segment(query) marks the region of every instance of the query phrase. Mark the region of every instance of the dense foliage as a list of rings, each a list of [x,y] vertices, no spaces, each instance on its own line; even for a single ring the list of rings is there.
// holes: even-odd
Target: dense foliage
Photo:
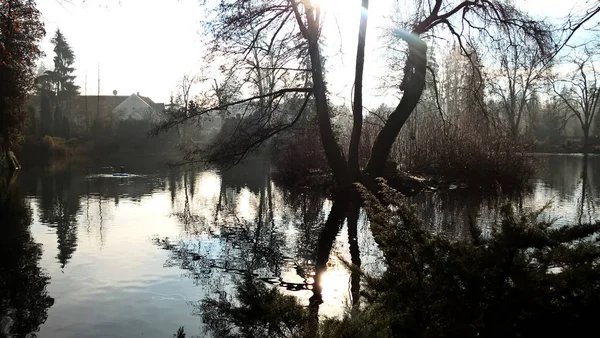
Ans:
[[[0,147],[6,150],[22,141],[24,131],[28,121],[28,113],[24,106],[28,95],[33,88],[35,76],[35,63],[41,54],[39,43],[45,33],[40,13],[37,9],[33,0],[0,0],[0,7],[0,134]]]
[[[405,204],[398,193],[382,185],[383,204],[368,192],[363,192],[375,238],[384,253],[387,269],[381,278],[368,278],[367,303],[380,309],[383,315],[387,315],[393,336],[464,337],[505,337],[510,336],[527,337],[562,334],[583,334],[593,331],[594,321],[591,315],[600,309],[599,268],[600,247],[596,237],[600,230],[600,223],[577,225],[558,228],[547,222],[536,222],[538,214],[516,215],[511,205],[503,207],[503,220],[486,234],[476,225],[472,223],[470,241],[456,241],[428,231],[417,217],[411,207]]]

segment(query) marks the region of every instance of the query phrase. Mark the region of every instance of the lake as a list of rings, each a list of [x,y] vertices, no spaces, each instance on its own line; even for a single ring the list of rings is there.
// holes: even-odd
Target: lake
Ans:
[[[331,241],[325,243],[322,231],[333,203],[319,193],[308,189],[286,189],[271,180],[268,162],[254,161],[221,173],[211,170],[167,167],[159,160],[129,158],[102,163],[87,169],[63,163],[45,169],[37,168],[23,169],[16,178],[12,193],[24,199],[25,208],[31,210],[31,220],[24,213],[3,214],[0,229],[3,240],[1,250],[0,319],[22,334],[36,332],[39,337],[170,337],[183,325],[188,336],[206,336],[199,314],[199,302],[206,297],[234,294],[236,280],[249,271],[269,285],[295,296],[306,306],[313,293],[315,265],[324,251],[327,270],[322,274],[320,315],[335,316],[351,303],[357,287],[341,260],[358,262],[367,273],[376,274],[384,269],[380,253],[371,235],[364,214],[359,215],[356,229],[349,229],[346,223],[330,234]],[[546,206],[539,218],[555,221],[556,226],[600,219],[600,156],[560,155],[537,155],[538,171],[526,192],[516,195],[485,196],[459,186],[443,191],[425,191],[410,199],[431,230],[460,238],[466,235],[468,222],[475,219],[486,230],[491,230],[499,217],[499,208],[509,199],[520,211],[531,212]],[[124,166],[130,177],[114,177],[103,165]]]

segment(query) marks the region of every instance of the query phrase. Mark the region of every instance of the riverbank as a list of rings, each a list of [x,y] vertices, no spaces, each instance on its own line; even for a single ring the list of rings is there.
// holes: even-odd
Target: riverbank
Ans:
[[[171,162],[176,162],[182,157],[177,150],[176,144],[172,139],[139,137],[125,141],[118,138],[103,137],[99,138],[86,138],[82,137],[66,139],[58,137],[44,136],[45,137],[29,136],[15,153],[22,166],[45,166],[50,165],[54,162],[67,162],[82,166],[106,162],[106,158],[123,158],[152,156],[167,159]]]

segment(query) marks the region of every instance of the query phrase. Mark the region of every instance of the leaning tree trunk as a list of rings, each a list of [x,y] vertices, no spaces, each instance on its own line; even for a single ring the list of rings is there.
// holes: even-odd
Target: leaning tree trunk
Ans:
[[[427,44],[417,36],[406,39],[409,46],[409,54],[406,63],[403,85],[404,93],[400,102],[391,115],[383,128],[378,135],[371,150],[371,156],[365,169],[364,173],[372,177],[376,177],[381,176],[390,152],[391,148],[399,133],[416,106],[425,87],[425,81],[427,58]]]
[[[308,30],[307,34],[308,46],[312,69],[313,91],[316,104],[317,119],[322,143],[329,165],[332,170],[335,181],[338,187],[350,185],[350,178],[348,174],[346,161],[333,132],[326,95],[326,89],[321,62],[321,56],[318,42],[318,38],[320,33],[319,24],[311,11],[307,11]]]

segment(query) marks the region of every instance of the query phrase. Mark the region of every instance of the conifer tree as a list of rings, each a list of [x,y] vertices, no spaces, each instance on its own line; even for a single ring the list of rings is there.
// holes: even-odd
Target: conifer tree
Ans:
[[[76,70],[73,66],[75,59],[74,53],[60,29],[58,29],[51,41],[54,46],[54,70],[47,72],[54,86],[55,94],[59,102],[67,101],[74,96],[79,94],[79,86],[74,84],[75,76],[71,74]]]

